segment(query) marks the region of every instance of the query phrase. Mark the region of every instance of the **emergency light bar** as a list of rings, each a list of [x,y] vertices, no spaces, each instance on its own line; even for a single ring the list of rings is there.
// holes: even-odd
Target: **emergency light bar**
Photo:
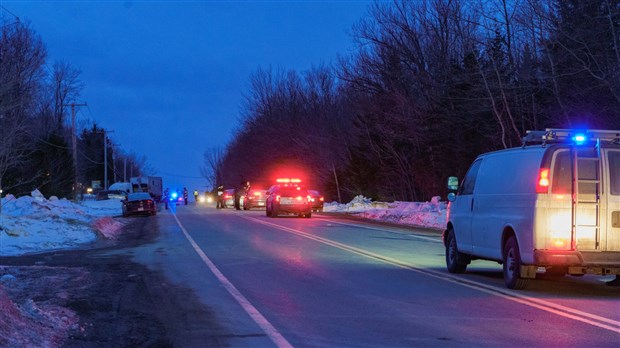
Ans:
[[[281,183],[301,183],[301,179],[297,178],[278,178],[276,181],[276,182]]]
[[[522,138],[524,148],[527,144],[542,144],[543,147],[548,143],[565,143],[580,146],[590,142],[594,143],[599,142],[607,142],[620,144],[620,130],[582,130],[560,129],[547,128],[545,131],[536,131],[528,130],[525,137]]]

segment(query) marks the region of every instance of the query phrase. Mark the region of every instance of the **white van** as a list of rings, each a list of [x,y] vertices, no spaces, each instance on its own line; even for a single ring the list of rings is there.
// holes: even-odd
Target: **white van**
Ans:
[[[474,161],[460,185],[455,177],[449,178],[448,186],[457,193],[450,193],[446,229],[443,236],[446,253],[446,263],[449,273],[463,273],[472,259],[492,260],[503,264],[503,273],[506,286],[512,289],[522,289],[544,269],[546,273],[580,275],[587,274],[620,275],[620,131],[592,130],[582,132],[563,129],[548,129],[544,131],[528,131],[521,147],[482,154]]]

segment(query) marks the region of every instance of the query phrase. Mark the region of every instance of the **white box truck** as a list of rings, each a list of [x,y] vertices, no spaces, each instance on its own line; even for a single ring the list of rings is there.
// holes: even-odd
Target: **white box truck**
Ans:
[[[447,269],[453,273],[463,273],[472,259],[492,260],[503,264],[504,282],[509,289],[521,289],[543,269],[548,273],[579,275],[587,274],[620,275],[620,130],[595,130],[583,131],[560,129],[548,129],[544,131],[529,131],[524,139],[522,147],[481,154],[473,163],[459,186],[456,177],[449,178],[447,186],[457,192],[450,194],[446,229],[444,235]]]
[[[133,192],[148,192],[157,202],[161,201],[163,193],[163,185],[161,177],[151,176],[139,176],[130,178],[130,182],[132,187]]]

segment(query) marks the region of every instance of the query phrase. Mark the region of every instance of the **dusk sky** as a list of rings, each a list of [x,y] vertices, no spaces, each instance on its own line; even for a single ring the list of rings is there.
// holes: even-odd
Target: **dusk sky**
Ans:
[[[68,62],[82,71],[81,80],[86,86],[79,101],[89,104],[79,110],[78,123],[94,122],[112,132],[109,137],[127,151],[146,156],[148,163],[164,180],[164,187],[205,190],[207,181],[199,174],[205,150],[227,144],[238,124],[240,106],[249,86],[249,76],[260,67],[277,69],[305,71],[316,65],[335,62],[338,56],[349,54],[354,46],[350,30],[366,13],[369,1],[26,1],[0,0],[2,6],[27,23],[40,35],[48,50],[48,65],[58,61]]]

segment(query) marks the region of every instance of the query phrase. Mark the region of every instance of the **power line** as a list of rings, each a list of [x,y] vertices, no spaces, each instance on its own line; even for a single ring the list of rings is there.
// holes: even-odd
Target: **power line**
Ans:
[[[161,171],[157,171],[160,173],[164,175],[181,178],[194,179],[205,179],[204,177],[188,176],[175,174]]]
[[[20,18],[5,7],[4,6],[0,4],[0,8],[14,17],[15,17],[16,21],[19,22],[20,22]]]

